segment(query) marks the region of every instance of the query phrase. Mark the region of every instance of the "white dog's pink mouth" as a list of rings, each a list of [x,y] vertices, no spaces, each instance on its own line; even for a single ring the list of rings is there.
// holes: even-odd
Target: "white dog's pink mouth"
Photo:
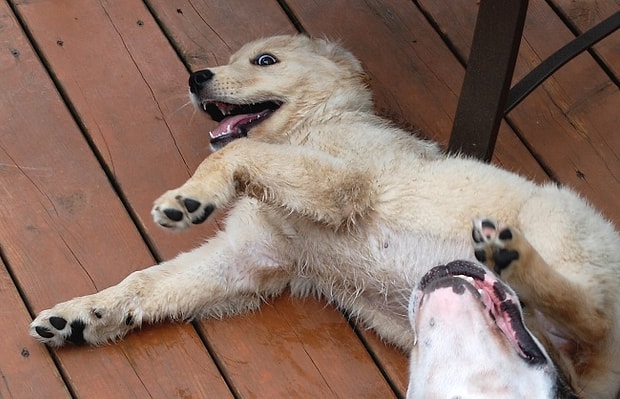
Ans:
[[[520,357],[531,364],[542,364],[547,362],[547,358],[534,338],[524,324],[521,307],[518,299],[512,290],[481,265],[467,261],[455,261],[444,265],[435,267],[426,274],[419,283],[417,295],[417,308],[423,305],[424,295],[442,285],[441,281],[446,279],[446,284],[454,284],[454,277],[460,278],[459,288],[465,288],[477,294],[491,318],[506,337]]]
[[[201,103],[202,109],[215,121],[220,123],[210,132],[211,144],[215,149],[220,148],[235,139],[247,136],[249,130],[269,117],[281,106],[281,102],[275,101],[271,101],[248,104],[233,104],[215,101],[206,101]]]

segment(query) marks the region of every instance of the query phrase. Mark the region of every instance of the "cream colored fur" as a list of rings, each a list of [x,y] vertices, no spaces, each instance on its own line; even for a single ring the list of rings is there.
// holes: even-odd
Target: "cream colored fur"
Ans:
[[[514,174],[476,160],[443,155],[436,145],[395,127],[373,114],[372,98],[359,62],[348,52],[332,42],[300,36],[281,36],[249,43],[232,56],[229,65],[211,68],[214,75],[209,87],[210,99],[234,104],[278,99],[284,103],[274,115],[249,131],[249,138],[237,139],[206,159],[187,182],[157,199],[152,212],[156,222],[178,229],[191,225],[192,214],[183,206],[183,199],[198,200],[202,206],[231,207],[224,229],[202,246],[156,266],[132,274],[117,285],[93,295],[69,300],[39,314],[32,324],[31,333],[43,342],[61,346],[82,323],[85,342],[98,345],[122,336],[139,324],[163,320],[230,315],[258,308],[262,300],[280,293],[289,286],[296,295],[320,294],[403,350],[409,350],[415,340],[407,318],[408,299],[413,287],[429,268],[459,258],[472,259],[471,220],[488,216],[519,229],[552,270],[574,290],[561,295],[577,295],[606,323],[600,343],[594,350],[596,373],[581,371],[575,384],[590,398],[614,398],[620,391],[620,238],[614,227],[568,189],[550,185],[540,186]],[[273,54],[280,62],[267,66],[257,66],[250,61],[263,52]],[[167,208],[182,211],[182,221],[172,220],[165,214]]]

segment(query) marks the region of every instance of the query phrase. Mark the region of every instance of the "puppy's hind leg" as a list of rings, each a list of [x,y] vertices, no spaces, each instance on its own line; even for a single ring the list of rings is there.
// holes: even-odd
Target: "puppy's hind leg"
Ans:
[[[583,287],[567,279],[546,263],[517,228],[502,225],[490,219],[475,220],[472,234],[476,258],[491,268],[516,291],[522,301],[540,312],[572,337],[584,345],[589,346],[605,338],[610,331],[611,321],[608,314],[594,303]]]
[[[142,324],[167,320],[183,320],[211,316],[219,317],[257,308],[263,298],[279,294],[288,284],[290,277],[283,265],[287,260],[278,258],[269,250],[274,244],[274,234],[256,221],[261,229],[245,225],[252,214],[247,215],[239,221],[233,212],[229,218],[227,231],[222,232],[201,247],[158,265],[133,273],[118,284],[95,294],[72,299],[40,313],[31,324],[30,334],[39,340],[54,346],[60,346],[67,342],[96,345],[108,342],[121,337],[134,328]]]

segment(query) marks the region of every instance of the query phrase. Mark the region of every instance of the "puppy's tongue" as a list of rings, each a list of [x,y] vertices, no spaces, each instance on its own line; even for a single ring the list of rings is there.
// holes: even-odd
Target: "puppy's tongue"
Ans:
[[[252,123],[259,119],[263,116],[263,111],[258,113],[236,115],[227,117],[222,120],[210,133],[212,139],[218,138],[224,136],[235,134],[243,134],[241,127]]]

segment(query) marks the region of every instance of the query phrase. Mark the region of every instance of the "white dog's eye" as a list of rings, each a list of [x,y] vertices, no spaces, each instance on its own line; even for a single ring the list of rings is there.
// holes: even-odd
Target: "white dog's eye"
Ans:
[[[261,66],[267,66],[272,65],[278,62],[277,58],[275,56],[265,53],[267,54],[262,54],[258,56],[254,59],[254,64]]]

